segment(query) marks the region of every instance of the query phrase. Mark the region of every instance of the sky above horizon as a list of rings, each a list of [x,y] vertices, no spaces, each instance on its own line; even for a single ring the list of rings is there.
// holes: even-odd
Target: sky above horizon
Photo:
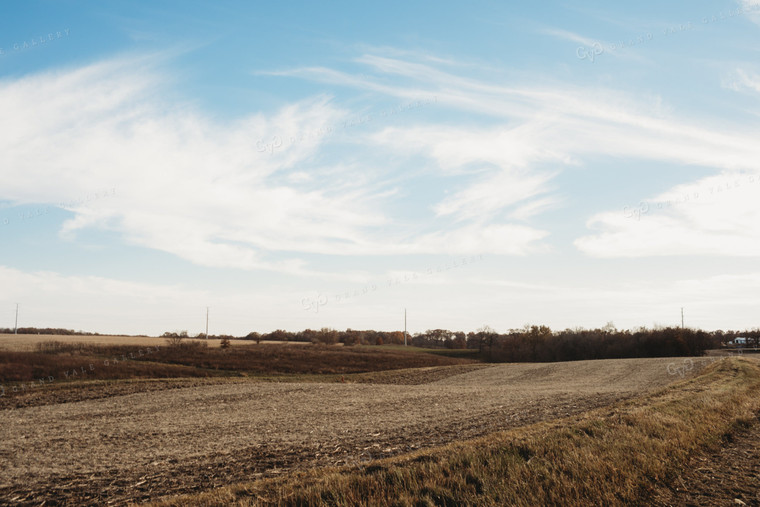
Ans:
[[[623,4],[595,2],[333,2],[329,4],[171,1],[145,2],[17,2],[5,5],[0,36],[0,327],[14,327],[17,302],[19,327],[55,327],[96,332],[157,335],[167,331],[204,332],[207,306],[211,335],[313,328],[401,330],[406,307],[410,332],[436,328],[473,331],[487,324],[498,331],[539,323],[557,329],[680,325],[683,307],[686,325],[706,329],[746,329],[760,326],[760,206],[760,0]]]

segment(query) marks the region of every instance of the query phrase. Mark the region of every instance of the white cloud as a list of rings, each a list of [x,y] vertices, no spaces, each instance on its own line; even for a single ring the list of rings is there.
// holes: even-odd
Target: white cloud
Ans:
[[[549,235],[546,231],[520,225],[506,224],[493,224],[489,225],[472,225],[451,231],[428,234],[421,237],[418,246],[411,248],[410,253],[423,253],[431,251],[456,255],[480,254],[484,252],[500,255],[518,255],[525,254],[540,248],[533,244]]]
[[[743,12],[756,24],[760,24],[760,0],[739,0],[739,4]]]
[[[497,123],[490,127],[455,127],[430,124],[392,127],[368,136],[371,141],[404,153],[423,154],[433,161],[442,176],[469,176],[455,191],[444,196],[432,207],[438,215],[481,224],[500,223],[509,218],[525,219],[563,199],[552,192],[551,181],[562,169],[583,164],[586,159],[604,157],[707,168],[728,174],[755,173],[760,156],[759,131],[739,124],[714,127],[709,119],[676,115],[659,96],[639,97],[602,88],[581,89],[570,84],[554,87],[505,86],[456,75],[429,64],[429,59],[420,57],[418,62],[365,54],[358,61],[375,69],[411,81],[397,86],[377,83],[373,78],[363,77],[360,83],[329,69],[296,69],[286,74],[351,86],[367,87],[392,96],[404,96],[411,89],[436,96],[441,107],[496,118]],[[665,213],[634,224],[619,212],[598,213],[588,224],[602,231],[597,235],[579,239],[575,245],[593,256],[629,256],[735,252],[730,255],[755,255],[752,196],[738,192],[731,200],[715,204],[700,216],[691,216],[708,205],[677,216]],[[695,224],[709,222],[707,215],[720,218],[720,224],[736,223],[732,216],[737,213],[750,219],[728,242],[718,241],[716,234]],[[532,238],[546,237],[542,231],[533,231]],[[744,74],[746,86],[755,82],[751,76]],[[673,189],[681,193],[692,189]],[[697,187],[712,183],[698,182]],[[657,196],[656,201],[669,197]]]
[[[119,59],[75,70],[46,73],[0,83],[0,107],[16,120],[0,124],[0,166],[15,171],[0,191],[0,198],[20,203],[53,203],[100,188],[116,188],[116,197],[75,206],[75,217],[65,223],[61,234],[72,239],[83,227],[112,229],[133,244],[164,251],[201,265],[315,274],[301,257],[305,253],[336,255],[370,255],[447,252],[453,254],[485,253],[520,254],[539,249],[548,232],[510,221],[527,221],[564,199],[551,184],[556,175],[590,157],[621,157],[706,167],[730,172],[755,170],[760,156],[758,133],[739,126],[713,129],[707,121],[678,117],[663,107],[661,97],[637,98],[600,88],[507,86],[443,71],[437,58],[419,58],[420,62],[367,54],[356,60],[378,72],[410,81],[393,85],[365,75],[357,77],[332,69],[310,67],[269,74],[305,77],[407,99],[436,96],[438,107],[491,118],[490,127],[445,126],[421,122],[389,126],[368,124],[368,134],[352,133],[352,144],[368,150],[392,148],[396,154],[427,157],[434,172],[424,174],[444,191],[426,196],[430,214],[398,229],[394,203],[402,197],[393,185],[395,168],[372,170],[367,161],[330,164],[318,159],[336,138],[327,132],[350,115],[324,96],[302,101],[271,114],[253,113],[225,124],[209,119],[194,108],[162,99],[168,80],[149,59]],[[692,217],[663,215],[635,225],[612,213],[595,216],[589,224],[603,230],[596,236],[578,239],[578,247],[592,255],[605,256],[682,252],[706,237],[678,233]],[[658,240],[652,248],[639,245],[631,250],[627,235]],[[426,221],[436,219],[439,229],[431,231]],[[736,246],[755,251],[737,236]],[[679,248],[673,237],[684,240]]]
[[[480,182],[469,185],[466,189],[449,198],[445,199],[435,207],[437,214],[442,216],[456,214],[462,219],[476,219],[489,217],[504,207],[529,199],[545,191],[545,184],[552,177],[548,174],[524,176],[503,172],[485,178]]]
[[[456,220],[467,220],[488,221],[505,208],[531,199],[546,192],[553,174],[529,170],[532,166],[551,161],[567,162],[562,156],[538,145],[532,124],[510,129],[503,128],[489,129],[471,129],[426,127],[422,128],[388,128],[374,136],[371,140],[382,145],[391,145],[408,152],[421,152],[435,161],[436,167],[441,169],[443,175],[451,175],[473,173],[476,177],[463,188],[444,198],[433,207],[438,216],[454,216]]]
[[[624,42],[611,42],[599,39],[593,39],[574,32],[562,29],[550,28],[540,29],[540,33],[578,44],[573,50],[573,54],[580,60],[584,60],[593,64],[599,58],[606,56],[624,57],[629,60],[642,60],[642,57],[636,52],[625,51],[626,48],[649,42],[652,36],[649,34],[643,36],[639,35],[627,38]]]
[[[534,216],[542,213],[550,209],[556,208],[560,205],[561,201],[559,198],[553,197],[547,197],[534,200],[517,208],[509,214],[510,217],[519,220],[527,220]]]
[[[338,121],[344,114],[324,98],[294,104],[269,117],[255,113],[229,124],[220,124],[181,104],[163,105],[157,98],[163,78],[152,66],[138,65],[127,59],[92,65],[75,71],[42,74],[0,84],[0,107],[15,121],[0,124],[0,165],[13,173],[1,190],[2,197],[18,203],[53,203],[103,187],[117,189],[115,198],[75,207],[76,216],[65,224],[62,232],[69,237],[81,227],[107,227],[120,232],[132,243],[163,250],[202,265],[297,270],[301,264],[296,258],[275,262],[267,259],[266,250],[291,249],[296,243],[319,244],[327,222],[331,234],[350,242],[364,226],[382,223],[382,216],[364,206],[361,193],[334,198],[328,186],[299,189],[277,186],[271,179],[282,173],[303,172],[305,164],[321,140],[315,135],[325,126]],[[289,144],[286,149],[264,150],[275,136]]]
[[[586,225],[599,232],[578,239],[575,243],[578,248],[588,254],[597,257],[627,257],[683,255],[760,256],[760,210],[757,206],[757,194],[760,189],[760,172],[749,173],[729,173],[700,179],[694,183],[680,185],[669,191],[622,210],[600,213],[592,217]]]
[[[724,85],[731,89],[739,91],[743,89],[747,89],[751,91],[760,93],[760,76],[752,72],[741,69],[737,69],[734,76]]]
[[[421,226],[412,225],[403,241],[379,229],[394,220],[392,203],[394,192],[382,183],[392,176],[378,172],[369,176],[367,168],[348,163],[326,166],[315,158],[333,139],[331,132],[349,115],[324,96],[302,101],[269,115],[254,113],[225,124],[211,119],[195,108],[163,99],[169,80],[152,59],[117,59],[74,70],[51,72],[0,82],[0,106],[15,123],[0,123],[0,165],[14,174],[0,190],[0,197],[17,203],[54,203],[101,188],[116,188],[114,198],[73,206],[74,215],[61,229],[62,236],[73,240],[80,229],[99,228],[116,232],[129,243],[170,253],[200,265],[246,269],[268,269],[300,274],[315,274],[299,256],[305,253],[347,255],[415,253],[438,253],[442,247],[453,253],[469,253],[475,244],[485,253],[526,251],[527,245],[514,244],[543,234],[515,234],[508,247],[489,230],[444,229],[426,236],[412,233]],[[505,162],[505,156],[492,148],[493,158]],[[442,205],[457,208],[467,206],[453,201]],[[437,238],[448,238],[450,243],[443,246]],[[485,148],[490,140],[485,138],[478,145]],[[476,160],[465,152],[463,160]]]

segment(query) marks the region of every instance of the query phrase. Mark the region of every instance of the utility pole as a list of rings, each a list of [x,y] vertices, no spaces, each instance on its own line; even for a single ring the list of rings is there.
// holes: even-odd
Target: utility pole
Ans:
[[[208,330],[209,312],[209,308],[207,305],[206,310],[206,329],[205,333],[206,337],[206,340],[208,340]]]
[[[15,321],[14,330],[14,334],[17,334],[18,324],[18,313],[19,305],[20,304],[16,303]]]
[[[407,311],[405,307],[404,316],[404,346],[407,346]]]
[[[681,307],[681,326],[683,330],[684,328],[684,309],[685,308]]]

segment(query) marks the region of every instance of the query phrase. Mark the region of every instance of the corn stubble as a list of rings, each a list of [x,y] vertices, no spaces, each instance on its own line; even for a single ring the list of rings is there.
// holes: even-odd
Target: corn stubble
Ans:
[[[730,435],[755,423],[760,403],[755,394],[760,384],[760,368],[754,359],[732,358],[713,363],[699,375],[637,398],[578,416],[537,424],[476,439],[369,463],[365,466],[316,470],[278,479],[270,479],[224,488],[194,496],[178,497],[158,505],[393,505],[403,506],[458,505],[588,505],[632,503],[646,503],[656,487],[671,483],[695,453],[718,447]]]

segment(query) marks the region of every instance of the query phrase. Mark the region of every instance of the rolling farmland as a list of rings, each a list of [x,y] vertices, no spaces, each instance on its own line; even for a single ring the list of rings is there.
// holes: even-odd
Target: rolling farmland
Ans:
[[[179,493],[189,493],[257,478],[317,467],[364,464],[369,461],[579,413],[627,399],[682,378],[668,373],[668,365],[678,360],[665,358],[568,362],[564,363],[443,366],[359,376],[347,382],[298,382],[276,383],[247,380],[126,394],[69,403],[49,403],[0,411],[0,456],[5,464],[0,477],[0,497],[14,501],[38,504],[47,499],[90,503],[142,501]],[[702,357],[686,375],[695,375],[710,360]]]

